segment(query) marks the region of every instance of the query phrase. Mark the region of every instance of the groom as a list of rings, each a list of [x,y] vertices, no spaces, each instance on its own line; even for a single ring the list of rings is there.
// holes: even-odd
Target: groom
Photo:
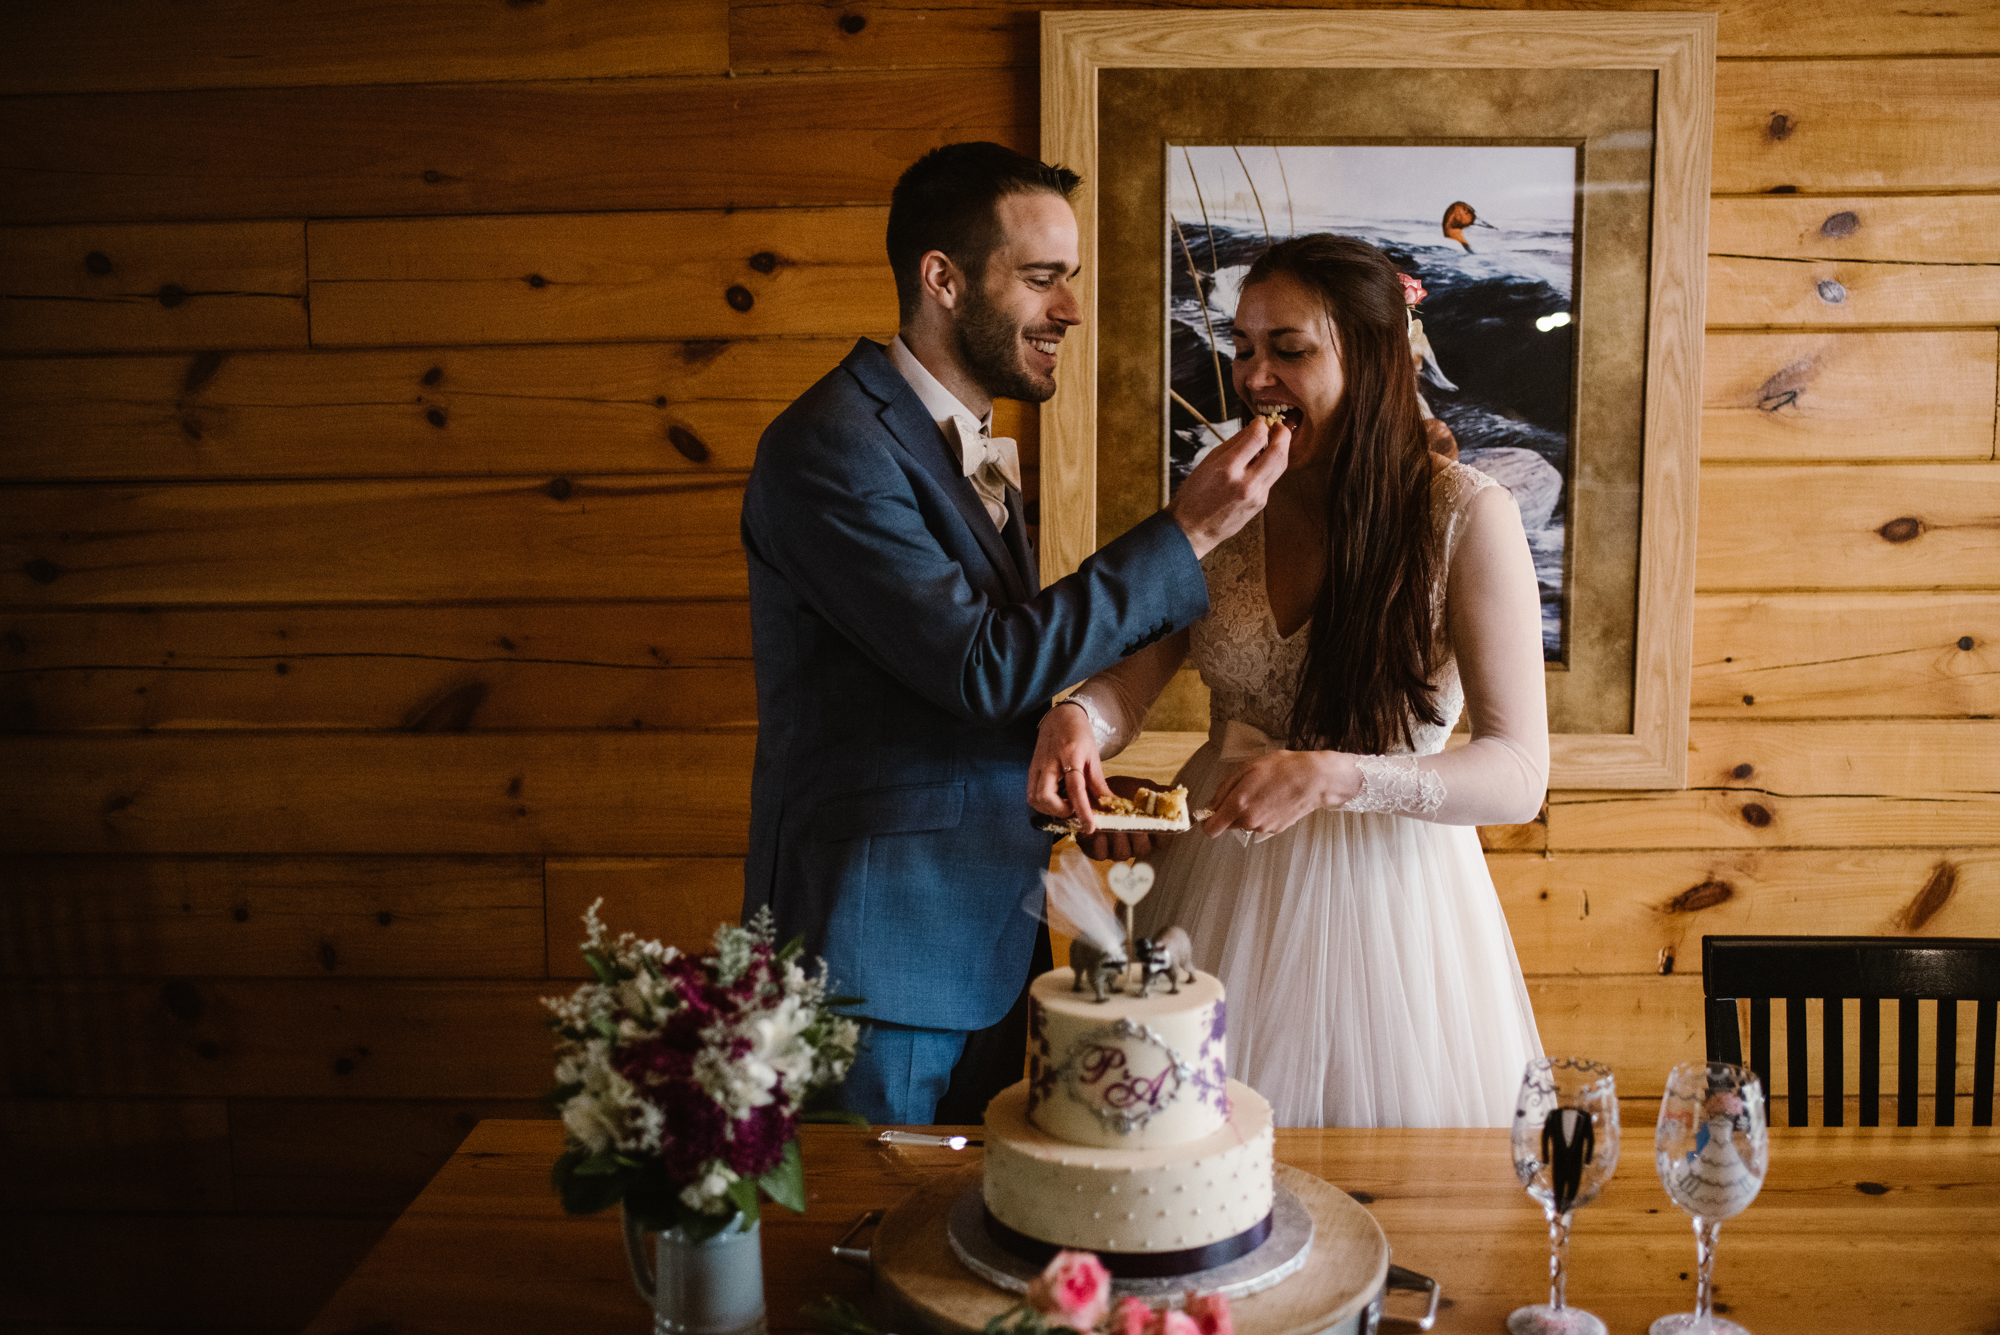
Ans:
[[[1199,558],[1258,512],[1285,459],[1259,439],[1215,454],[1185,482],[1173,510],[1149,518],[1044,590],[1027,533],[1014,442],[989,436],[993,399],[1050,399],[1064,337],[1083,317],[1070,283],[1079,270],[1077,225],[1067,200],[1080,178],[992,143],[938,148],[906,171],[893,192],[886,238],[900,305],[900,336],[885,348],[866,339],[772,423],[760,443],[743,506],[759,710],[744,914],[769,905],[782,940],[799,933],[870,1024],[842,1093],[845,1105],[878,1123],[978,1122],[989,1097],[1022,1076],[1026,980],[1049,959],[1036,915],[1051,838],[1031,825],[1024,791],[1038,723],[1056,692],[1197,620],[1209,606]]]

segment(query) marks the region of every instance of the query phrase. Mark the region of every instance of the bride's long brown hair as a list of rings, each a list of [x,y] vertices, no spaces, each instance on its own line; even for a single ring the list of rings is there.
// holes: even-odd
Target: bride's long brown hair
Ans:
[[[1288,726],[1294,746],[1376,754],[1410,742],[1412,719],[1441,726],[1434,682],[1439,658],[1435,635],[1430,452],[1417,397],[1402,284],[1396,268],[1378,249],[1352,238],[1314,233],[1272,245],[1250,268],[1244,287],[1282,274],[1318,297],[1336,333],[1345,389],[1323,436],[1329,462],[1324,581],[1313,603],[1307,649]]]

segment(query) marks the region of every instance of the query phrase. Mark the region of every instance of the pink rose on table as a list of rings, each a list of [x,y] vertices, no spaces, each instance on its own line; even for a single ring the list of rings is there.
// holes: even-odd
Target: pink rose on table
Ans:
[[[1199,1335],[1234,1335],[1228,1299],[1220,1294],[1198,1296],[1190,1294],[1185,1301],[1185,1311],[1198,1327]]]
[[[1056,1255],[1027,1291],[1027,1303],[1037,1312],[1059,1319],[1062,1323],[1078,1331],[1089,1331],[1106,1312],[1110,1293],[1110,1276],[1096,1256],[1086,1252],[1062,1251]],[[1186,1335],[1199,1335],[1191,1331]]]
[[[1411,275],[1398,273],[1403,290],[1406,306],[1416,306],[1427,298],[1427,291],[1419,280]]]
[[[1148,1329],[1148,1335],[1201,1335],[1200,1325],[1184,1311],[1162,1308],[1155,1316]]]
[[[1107,1335],[1145,1335],[1146,1328],[1153,1316],[1152,1309],[1142,1300],[1129,1295],[1120,1299],[1113,1309],[1107,1322]]]

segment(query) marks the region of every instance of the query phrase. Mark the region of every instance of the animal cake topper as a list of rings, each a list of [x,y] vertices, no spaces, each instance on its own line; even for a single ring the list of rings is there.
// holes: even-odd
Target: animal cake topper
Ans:
[[[1082,991],[1088,979],[1096,1002],[1106,1002],[1112,993],[1123,993],[1130,967],[1140,965],[1137,996],[1147,996],[1158,982],[1177,995],[1180,983],[1193,980],[1188,935],[1178,927],[1167,928],[1157,939],[1134,939],[1133,908],[1153,888],[1154,869],[1143,863],[1113,865],[1107,877],[1113,895],[1126,907],[1123,931],[1103,897],[1098,877],[1090,861],[1074,845],[1064,848],[1053,869],[1044,874],[1047,916],[1052,926],[1071,937],[1069,961],[1073,971],[1072,991]]]

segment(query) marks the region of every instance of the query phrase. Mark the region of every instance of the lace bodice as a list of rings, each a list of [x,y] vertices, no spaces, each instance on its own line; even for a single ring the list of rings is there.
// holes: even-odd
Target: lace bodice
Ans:
[[[1300,626],[1290,637],[1281,636],[1266,593],[1264,518],[1261,514],[1205,559],[1211,614],[1191,628],[1190,657],[1211,693],[1211,720],[1217,726],[1239,719],[1278,739],[1284,738],[1311,623]],[[1435,726],[1412,719],[1413,747],[1402,748],[1423,756],[1441,753],[1464,705],[1464,695],[1445,620],[1444,584],[1470,499],[1479,491],[1499,484],[1478,471],[1454,462],[1439,470],[1433,482],[1433,531],[1440,558],[1436,563],[1436,632],[1446,650],[1437,680],[1439,711],[1447,722]]]

